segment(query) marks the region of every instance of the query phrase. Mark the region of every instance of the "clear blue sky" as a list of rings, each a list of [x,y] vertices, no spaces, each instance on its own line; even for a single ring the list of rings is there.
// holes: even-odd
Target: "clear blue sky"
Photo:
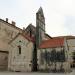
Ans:
[[[46,31],[49,35],[54,36],[70,35],[75,35],[75,0],[0,0],[0,18],[4,19],[5,21],[5,18],[9,18],[9,22],[13,21],[11,20],[15,21],[17,26],[21,28],[25,27],[25,29],[28,25],[28,24],[32,23],[35,27],[36,25],[36,13],[38,10],[40,6],[42,6],[44,13],[46,21]]]

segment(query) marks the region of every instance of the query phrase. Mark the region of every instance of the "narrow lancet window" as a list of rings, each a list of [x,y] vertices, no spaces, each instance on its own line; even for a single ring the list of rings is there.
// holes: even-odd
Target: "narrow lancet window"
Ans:
[[[21,53],[21,46],[19,44],[18,49],[20,55]]]

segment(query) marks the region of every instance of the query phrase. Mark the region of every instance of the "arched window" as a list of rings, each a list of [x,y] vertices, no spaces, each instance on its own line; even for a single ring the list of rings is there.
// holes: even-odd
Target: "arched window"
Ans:
[[[18,49],[20,55],[21,53],[21,46],[19,44]]]

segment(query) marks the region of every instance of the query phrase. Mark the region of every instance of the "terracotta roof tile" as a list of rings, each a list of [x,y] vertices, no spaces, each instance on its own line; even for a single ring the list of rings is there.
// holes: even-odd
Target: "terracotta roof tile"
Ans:
[[[75,39],[75,36],[69,35],[67,36],[62,36],[52,37],[55,38],[62,38],[71,39]]]
[[[56,38],[54,39],[45,40],[40,44],[39,48],[50,48],[55,47],[59,47],[64,45],[64,38]]]
[[[35,42],[34,37],[29,37],[31,36],[21,34],[22,36],[30,41],[34,42],[34,40]]]
[[[24,37],[26,39],[34,43],[34,39],[29,37],[29,36],[22,33],[18,33],[9,43],[9,44],[13,41],[20,35]]]

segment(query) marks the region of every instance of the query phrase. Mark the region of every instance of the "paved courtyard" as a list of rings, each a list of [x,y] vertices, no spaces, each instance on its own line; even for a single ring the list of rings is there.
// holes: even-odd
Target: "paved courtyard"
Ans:
[[[19,72],[0,72],[0,75],[75,75],[75,70],[72,71],[74,72],[68,73],[38,73],[34,72],[33,74],[33,72],[31,73]]]

